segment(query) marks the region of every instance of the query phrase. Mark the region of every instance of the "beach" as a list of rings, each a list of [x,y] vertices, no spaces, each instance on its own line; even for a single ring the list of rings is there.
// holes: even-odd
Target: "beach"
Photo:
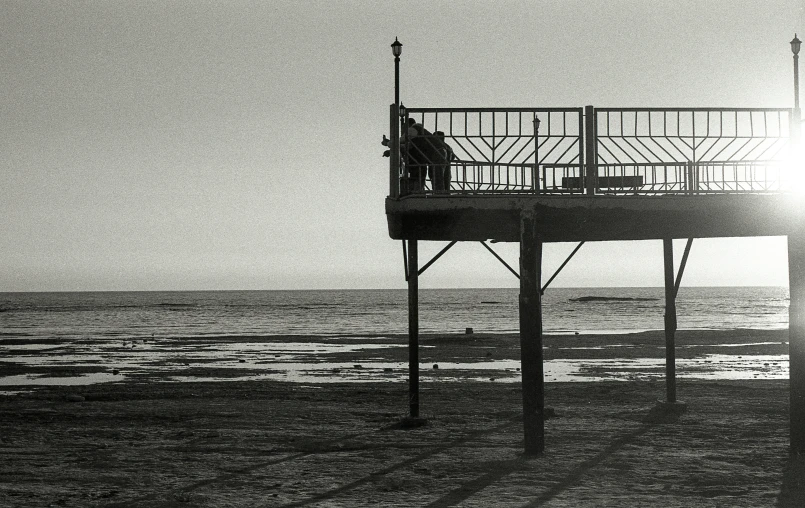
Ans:
[[[0,361],[1,375],[73,379],[106,373],[103,382],[5,386],[0,403],[0,506],[130,506],[134,507],[313,506],[805,506],[805,461],[788,453],[787,330],[678,331],[678,398],[687,404],[686,412],[663,411],[656,404],[665,397],[663,332],[609,335],[546,335],[545,366],[576,362],[568,380],[552,380],[546,367],[545,400],[554,415],[545,422],[546,451],[537,458],[522,455],[522,402],[519,381],[519,338],[513,334],[424,334],[420,342],[421,410],[426,425],[412,426],[407,419],[407,337],[395,334],[380,338],[299,336],[204,338],[190,344],[155,339],[106,347],[164,352],[142,369],[143,362],[22,362],[28,351],[14,339],[0,339],[17,356]],[[304,381],[282,380],[284,362],[310,366]],[[176,352],[185,347],[229,352],[206,361]],[[310,342],[334,347],[293,356],[286,351]],[[108,351],[108,358],[126,358],[121,351]],[[376,347],[347,347],[370,342]]]

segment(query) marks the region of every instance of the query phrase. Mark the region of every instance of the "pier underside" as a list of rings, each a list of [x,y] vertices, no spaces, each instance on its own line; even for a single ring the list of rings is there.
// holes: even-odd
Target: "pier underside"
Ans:
[[[488,240],[520,242],[521,213],[534,213],[537,232],[542,242],[645,240],[652,239],[781,236],[797,231],[802,221],[802,197],[791,194],[760,195],[756,194],[689,195],[652,196],[491,196],[411,196],[398,199],[387,199],[385,205],[390,236],[394,239],[477,241]]]
[[[404,240],[408,246],[406,274],[409,291],[409,392],[411,416],[417,418],[419,414],[418,349],[418,283],[419,265],[417,244],[419,240],[450,241],[486,241],[519,242],[520,249],[520,328],[523,401],[524,449],[526,454],[539,454],[545,449],[544,418],[545,406],[542,367],[542,247],[545,242],[644,240],[662,239],[664,248],[666,363],[666,399],[661,403],[665,411],[684,411],[687,406],[676,399],[675,348],[676,316],[675,301],[688,253],[694,238],[787,236],[789,246],[790,303],[790,344],[791,450],[805,453],[805,311],[805,232],[801,196],[794,194],[739,194],[636,196],[441,195],[430,194],[387,199],[385,204],[390,237]],[[672,243],[673,238],[688,238],[688,243],[677,272]]]

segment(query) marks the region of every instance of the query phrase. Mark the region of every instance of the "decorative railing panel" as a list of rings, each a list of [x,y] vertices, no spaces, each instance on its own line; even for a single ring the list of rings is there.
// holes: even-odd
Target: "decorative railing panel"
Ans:
[[[595,110],[597,181],[614,182],[619,177],[628,177],[634,185],[621,188],[596,184],[596,193],[640,193],[644,194],[695,193],[777,192],[786,190],[788,183],[782,171],[790,154],[790,109],[620,109],[600,108]]]
[[[617,108],[408,108],[395,118],[396,107],[392,106],[392,130],[395,135],[399,125],[399,159],[392,156],[391,195],[426,194],[613,194],[622,195],[740,193],[771,193],[791,190],[796,171],[792,166],[792,109]]]
[[[563,164],[567,173],[580,174],[582,165],[582,110],[557,108],[486,108],[466,109],[410,108],[402,115],[401,180],[401,188],[409,193],[436,193],[448,191],[443,187],[438,171],[449,170],[449,192],[467,194],[504,193],[542,193],[556,187],[553,172],[547,172],[547,164]],[[413,122],[416,136],[409,139],[406,133],[409,120]],[[454,156],[442,159],[438,152],[445,149]]]

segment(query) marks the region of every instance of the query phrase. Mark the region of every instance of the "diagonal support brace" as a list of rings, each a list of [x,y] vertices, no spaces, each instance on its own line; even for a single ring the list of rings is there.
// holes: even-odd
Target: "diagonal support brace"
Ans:
[[[404,263],[405,281],[407,282],[409,279],[408,258],[407,249],[405,240],[401,240],[402,244]]]
[[[516,277],[520,280],[520,275],[508,264],[492,249],[483,241],[479,242],[499,261]]]
[[[452,241],[446,246],[429,261],[422,268],[418,270],[417,274],[420,275],[446,252],[453,246],[458,242],[456,241]]]
[[[680,287],[683,274],[693,241],[693,238],[689,238],[686,245],[677,275],[674,287],[674,299],[677,295]]]
[[[576,247],[559,267],[556,271],[545,284],[541,289],[542,294],[550,284],[558,275],[571,259],[578,251],[585,242],[586,241],[581,241]]]

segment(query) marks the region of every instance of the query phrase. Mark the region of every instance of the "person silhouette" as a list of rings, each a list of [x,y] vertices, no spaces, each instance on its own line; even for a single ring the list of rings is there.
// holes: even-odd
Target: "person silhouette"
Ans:
[[[401,137],[400,148],[402,159],[406,169],[404,193],[421,191],[425,189],[425,178],[429,176],[434,191],[442,191],[449,187],[449,180],[446,188],[444,176],[446,171],[449,176],[449,166],[450,160],[447,155],[453,151],[443,142],[444,134],[440,138],[426,129],[413,118],[408,118],[407,123],[408,127]],[[389,146],[391,141],[384,134],[381,142],[382,146]],[[386,150],[382,156],[386,157],[390,156],[390,151]]]
[[[451,162],[456,159],[455,153],[452,149],[445,141],[445,135],[441,130],[434,133],[439,143],[439,147],[441,158],[439,164],[435,165],[432,179],[434,186],[434,190],[438,192],[449,192],[452,178],[451,166]]]

